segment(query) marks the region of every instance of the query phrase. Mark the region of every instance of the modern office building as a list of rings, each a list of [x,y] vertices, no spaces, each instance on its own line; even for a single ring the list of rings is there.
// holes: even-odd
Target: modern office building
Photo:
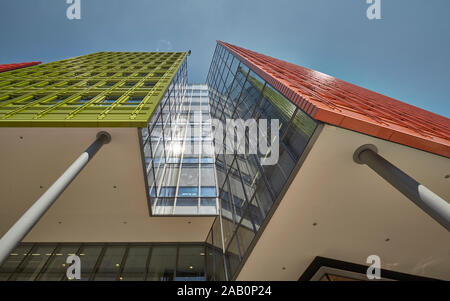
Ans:
[[[446,118],[315,71],[219,41],[216,47],[205,84],[188,84],[187,52],[101,52],[0,74],[0,253],[6,253],[0,269],[0,280],[67,280],[67,255],[76,254],[81,260],[81,280],[367,280],[368,257],[380,259],[382,280],[450,279],[450,120]]]

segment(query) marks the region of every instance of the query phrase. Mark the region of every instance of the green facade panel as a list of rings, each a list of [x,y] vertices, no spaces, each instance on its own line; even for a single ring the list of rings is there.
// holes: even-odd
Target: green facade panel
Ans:
[[[0,127],[145,127],[181,65],[187,56],[186,52],[101,52],[7,72],[0,73]]]

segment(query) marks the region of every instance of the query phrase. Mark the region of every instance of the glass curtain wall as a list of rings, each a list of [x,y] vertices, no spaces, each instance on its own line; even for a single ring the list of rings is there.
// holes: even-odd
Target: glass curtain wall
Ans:
[[[206,85],[187,85],[187,69],[186,60],[179,70],[174,80],[158,106],[147,128],[142,129],[142,135],[147,176],[150,194],[150,202],[152,215],[216,215],[218,211],[217,188],[212,139],[210,108],[208,89]]]
[[[206,272],[213,269],[207,265],[207,249],[205,244],[141,244],[137,243],[123,244],[97,244],[93,243],[81,244],[77,243],[49,244],[20,244],[10,255],[0,268],[0,281],[68,281],[66,274],[68,266],[65,261],[69,255],[79,255],[81,262],[81,281],[165,281],[178,280],[203,281],[207,279]]]
[[[220,216],[223,232],[223,244],[225,248],[226,266],[229,279],[231,280],[256,234],[259,230],[273,204],[280,196],[293,170],[317,126],[316,122],[271,86],[224,47],[218,43],[213,58],[207,78],[211,102],[211,116],[219,120],[225,129],[227,119],[239,119],[246,120],[253,119],[258,122],[263,119],[267,120],[269,129],[272,119],[279,119],[279,129],[277,134],[279,139],[279,158],[275,165],[261,165],[261,158],[270,154],[260,154],[238,153],[230,148],[230,141],[225,137],[223,143],[228,152],[216,155],[216,166],[220,205]],[[239,141],[241,149],[258,138],[245,133],[245,139]],[[258,136],[270,142],[275,140],[269,134],[258,131]],[[211,243],[212,229],[207,243],[218,248],[223,249],[222,245]]]

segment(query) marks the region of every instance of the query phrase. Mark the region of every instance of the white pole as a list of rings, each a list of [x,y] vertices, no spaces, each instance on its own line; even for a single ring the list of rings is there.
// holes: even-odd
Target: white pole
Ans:
[[[426,187],[419,183],[414,179],[394,165],[378,154],[375,146],[371,145],[363,145],[356,150],[354,154],[354,161],[360,164],[365,164],[413,202],[437,222],[450,232],[450,204],[445,200]]]
[[[22,240],[39,220],[81,171],[103,145],[109,143],[111,139],[110,135],[106,132],[99,132],[96,139],[71,165],[47,190],[23,215],[8,231],[0,240],[0,266],[13,250]]]

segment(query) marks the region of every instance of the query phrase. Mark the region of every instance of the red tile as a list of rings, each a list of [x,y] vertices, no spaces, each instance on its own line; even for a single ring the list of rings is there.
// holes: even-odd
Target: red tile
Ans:
[[[313,118],[331,124],[423,150],[448,157],[450,157],[450,119],[366,89],[313,70],[299,66],[226,43],[219,41],[218,42],[250,65],[255,73],[268,82],[282,94],[289,99]]]

